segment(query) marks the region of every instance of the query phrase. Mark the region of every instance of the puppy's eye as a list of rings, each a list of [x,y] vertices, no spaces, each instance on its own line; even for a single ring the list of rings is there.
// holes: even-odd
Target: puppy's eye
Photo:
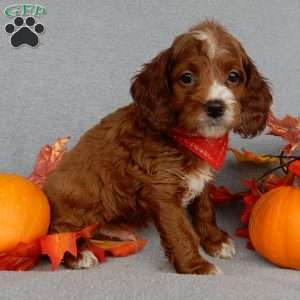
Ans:
[[[239,82],[240,80],[240,76],[238,72],[239,71],[232,70],[234,71],[230,71],[228,75],[227,82],[231,83],[235,83],[235,84]]]
[[[182,73],[179,79],[180,83],[183,85],[188,86],[192,86],[194,83],[194,76],[192,72],[188,71],[187,71],[183,73]]]

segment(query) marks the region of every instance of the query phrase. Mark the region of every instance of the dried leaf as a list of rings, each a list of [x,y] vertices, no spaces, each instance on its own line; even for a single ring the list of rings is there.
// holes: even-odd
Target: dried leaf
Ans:
[[[243,238],[249,238],[249,232],[248,227],[240,227],[242,228],[237,228],[235,232],[236,235]]]
[[[61,262],[66,252],[70,253],[75,257],[77,257],[77,247],[76,240],[77,242],[76,233],[72,232],[67,233],[63,233],[55,234],[48,235],[42,238],[41,239],[42,254],[47,255],[50,259],[52,266],[53,271],[57,269]]]
[[[285,153],[290,153],[297,149],[300,145],[300,117],[293,117],[289,115],[286,115],[283,119],[279,119],[277,118],[271,113],[268,118],[267,125],[270,129],[269,133],[268,134],[281,137],[282,138],[288,142],[288,144],[284,149]]]
[[[243,197],[243,193],[239,193],[233,194],[225,187],[224,186],[216,187],[215,185],[211,184],[210,184],[208,188],[208,190],[209,196],[212,201],[217,204],[221,204],[224,203],[241,199]]]
[[[264,154],[258,154],[242,149],[242,151],[238,151],[238,150],[231,148],[227,149],[230,150],[233,154],[236,160],[240,162],[249,162],[260,165],[261,164],[271,164],[278,163],[279,161],[279,159],[275,157],[268,156]]]
[[[122,257],[130,255],[135,253],[143,249],[147,241],[143,240],[129,241],[106,241],[94,240],[90,240],[91,243],[98,248],[99,248],[110,254],[115,257]]]
[[[28,270],[34,267],[38,262],[41,255],[41,249],[40,244],[38,239],[30,243],[21,243],[11,251],[5,252],[0,254],[0,270],[15,271],[23,271]]]
[[[300,176],[300,161],[298,161],[300,160],[296,161],[290,164],[288,168],[290,172],[291,172],[297,176]]]
[[[263,193],[265,193],[275,188],[286,185],[292,185],[294,180],[294,176],[292,173],[288,173],[288,174],[284,176],[280,176],[275,173],[271,173],[271,174],[267,176],[258,183],[259,190]]]
[[[250,240],[248,240],[247,243],[246,247],[250,250],[255,251],[255,249],[252,244]]]
[[[70,138],[66,137],[57,139],[53,145],[46,145],[42,147],[38,155],[35,166],[33,171],[29,177],[29,179],[41,188],[46,178],[51,171],[55,169],[66,151],[65,146],[68,142]]]
[[[93,236],[93,232],[95,231],[98,226],[98,224],[93,224],[89,225],[80,230],[81,231],[76,232],[77,236],[77,240],[79,238],[83,238],[88,239],[92,237]]]
[[[45,236],[40,239],[42,254],[47,255],[50,259],[52,266],[52,270],[56,270],[60,264],[66,252],[68,252],[77,258],[77,243],[76,243],[79,238],[86,238],[86,239],[91,237],[93,232],[97,225],[91,225],[87,227],[78,232],[70,232],[53,234]]]
[[[249,221],[252,210],[254,205],[261,196],[262,195],[258,187],[256,180],[252,179],[250,180],[245,180],[244,179],[243,184],[250,189],[248,193],[244,193],[243,202],[245,207],[244,208],[241,214],[240,220],[244,225],[248,226]]]
[[[250,218],[252,211],[252,209],[253,205],[252,205],[250,206],[249,206],[245,208],[244,209],[241,215],[240,219],[243,224],[248,225],[249,223]]]

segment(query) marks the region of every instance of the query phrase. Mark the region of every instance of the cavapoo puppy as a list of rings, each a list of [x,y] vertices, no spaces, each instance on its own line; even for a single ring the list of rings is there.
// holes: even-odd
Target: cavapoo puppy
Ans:
[[[132,80],[131,92],[134,102],[105,117],[102,121],[83,135],[77,145],[65,155],[62,161],[47,179],[44,188],[52,208],[51,232],[60,232],[79,229],[93,223],[99,223],[99,232],[125,225],[142,226],[152,219],[157,229],[166,254],[178,273],[199,274],[215,274],[219,272],[218,268],[200,256],[199,251],[200,244],[209,255],[226,258],[232,257],[235,252],[233,243],[228,234],[218,228],[215,218],[214,208],[208,196],[207,185],[213,178],[213,157],[210,163],[180,142],[180,136],[176,138],[176,133],[181,132],[187,141],[197,138],[208,143],[224,139],[231,130],[245,137],[253,137],[264,129],[272,99],[268,85],[240,43],[220,25],[211,21],[206,21],[175,38],[171,46],[160,53],[151,61],[144,65],[142,69]],[[74,268],[88,268],[98,263],[94,255],[83,247],[78,258],[69,256],[65,257],[65,265]],[[192,214],[192,222],[187,215],[187,206]],[[217,152],[225,152],[217,147]]]

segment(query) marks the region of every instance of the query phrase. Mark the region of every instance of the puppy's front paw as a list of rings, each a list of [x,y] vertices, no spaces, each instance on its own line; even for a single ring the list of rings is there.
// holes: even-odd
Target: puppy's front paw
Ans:
[[[222,270],[218,267],[217,266],[207,262],[204,262],[206,263],[200,265],[193,273],[193,274],[204,275],[218,275],[223,274]]]
[[[180,268],[182,269],[177,269],[177,272],[183,274],[188,274],[207,275],[217,275],[222,274],[222,271],[216,266],[215,265],[204,260],[202,260],[195,263],[191,264],[190,263],[188,267]]]
[[[216,242],[206,241],[203,246],[204,250],[210,255],[214,257],[224,258],[229,259],[234,257],[236,253],[236,252],[233,240],[231,238],[227,237],[225,240]]]
[[[69,256],[65,257],[65,259],[64,263],[68,268],[75,269],[88,269],[96,266],[99,262],[97,258],[91,251],[87,250],[84,250],[80,252],[77,257]]]
[[[216,252],[215,255],[216,257],[225,258],[232,258],[235,256],[236,252],[233,240],[230,238],[228,238],[227,241],[226,241],[222,243],[221,244],[219,248]]]

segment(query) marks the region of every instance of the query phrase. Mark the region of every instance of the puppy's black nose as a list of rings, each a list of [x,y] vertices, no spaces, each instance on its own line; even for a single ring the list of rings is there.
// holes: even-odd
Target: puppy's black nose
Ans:
[[[221,100],[210,100],[205,104],[204,109],[206,113],[208,116],[216,119],[220,117],[224,114],[225,108],[224,102]]]

